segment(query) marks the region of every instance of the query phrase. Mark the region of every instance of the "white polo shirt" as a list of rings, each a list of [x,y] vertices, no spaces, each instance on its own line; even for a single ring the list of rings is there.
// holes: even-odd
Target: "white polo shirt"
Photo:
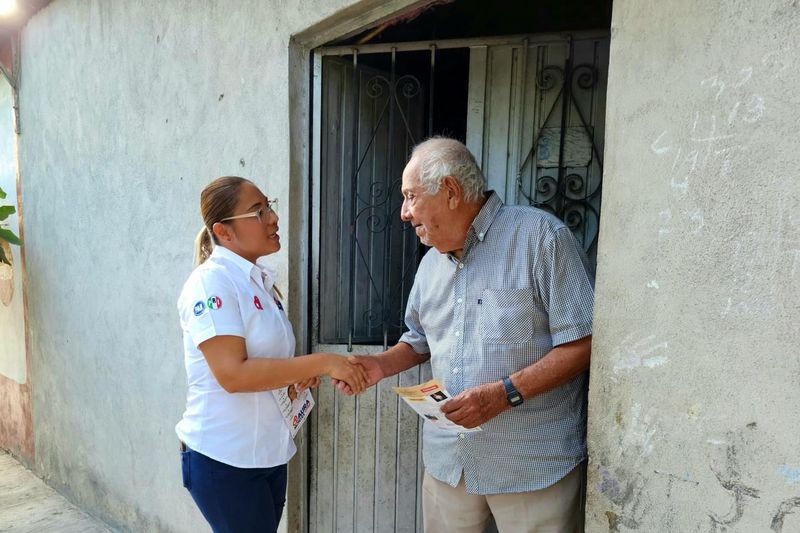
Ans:
[[[252,263],[222,246],[217,246],[207,260],[193,271],[184,286],[178,301],[183,338],[188,387],[186,411],[176,427],[177,436],[190,448],[220,462],[240,468],[263,468],[286,464],[296,451],[291,434],[270,391],[250,393],[228,393],[218,383],[197,345],[217,335],[233,335],[245,338],[248,357],[290,358],[294,356],[295,342],[292,327],[281,305],[274,295],[273,277],[267,269]]]

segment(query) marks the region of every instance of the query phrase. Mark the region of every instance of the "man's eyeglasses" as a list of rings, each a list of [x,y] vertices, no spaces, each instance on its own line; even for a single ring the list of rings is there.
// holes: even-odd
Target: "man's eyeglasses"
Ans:
[[[263,223],[265,219],[266,212],[270,212],[275,213],[274,207],[277,203],[278,199],[267,200],[267,208],[261,208],[253,212],[233,216],[224,218],[219,221],[222,222],[239,219],[250,218],[257,218],[259,223]]]

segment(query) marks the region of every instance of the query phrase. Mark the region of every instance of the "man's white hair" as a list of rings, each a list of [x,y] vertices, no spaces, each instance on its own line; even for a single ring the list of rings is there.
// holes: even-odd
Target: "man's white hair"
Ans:
[[[481,172],[473,155],[464,144],[454,139],[443,137],[433,137],[415,146],[411,158],[418,157],[419,171],[419,181],[429,194],[435,194],[439,191],[443,179],[448,176],[455,178],[462,186],[465,200],[469,202],[475,202],[482,198],[486,185],[485,179]]]

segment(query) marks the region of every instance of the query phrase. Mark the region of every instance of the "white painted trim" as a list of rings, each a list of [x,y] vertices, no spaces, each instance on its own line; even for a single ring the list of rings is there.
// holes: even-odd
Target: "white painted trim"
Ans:
[[[511,121],[509,138],[517,140],[509,148],[509,163],[514,172],[506,172],[506,181],[504,185],[505,197],[504,201],[509,204],[516,203],[516,194],[511,195],[511,191],[516,191],[516,170],[520,167],[523,149],[522,142],[522,132],[524,125],[524,119],[527,67],[527,57],[530,44],[527,39],[516,53],[515,62],[512,60],[513,76],[512,108],[510,113]]]
[[[310,280],[312,301],[310,322],[311,332],[311,349],[316,351],[319,334],[319,284],[320,242],[321,168],[321,160],[322,132],[321,128],[322,118],[322,55],[317,51],[313,51],[313,76],[312,81],[313,91],[312,145],[313,160],[311,164],[312,200],[310,208],[312,212],[311,216],[312,220],[311,237],[312,244],[311,249],[312,279]]]
[[[473,154],[480,168],[483,168],[483,149],[485,105],[486,73],[488,49],[487,45],[470,46],[470,55],[467,116],[466,131],[466,145]]]
[[[482,37],[463,39],[437,40],[391,43],[322,47],[315,50],[324,55],[351,55],[355,49],[360,54],[383,53],[390,53],[393,49],[399,52],[429,50],[431,46],[435,46],[438,50],[460,48],[468,48],[479,46],[517,45],[522,46],[527,38],[529,45],[556,42],[561,42],[570,37],[575,40],[593,39],[606,37],[610,34],[608,30],[532,34],[492,37]]]
[[[366,354],[370,355],[382,353],[384,349],[382,345],[361,345],[353,344],[353,353],[347,352],[347,344],[318,344],[314,346],[317,351],[328,352],[344,355],[350,355],[357,354],[361,355]]]

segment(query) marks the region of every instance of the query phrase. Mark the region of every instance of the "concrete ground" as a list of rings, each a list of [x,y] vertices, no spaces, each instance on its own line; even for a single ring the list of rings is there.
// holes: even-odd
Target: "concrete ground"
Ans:
[[[93,518],[69,502],[8,454],[0,450],[0,532],[27,533],[47,533],[51,532],[66,533],[111,533],[113,530],[99,520]]]

